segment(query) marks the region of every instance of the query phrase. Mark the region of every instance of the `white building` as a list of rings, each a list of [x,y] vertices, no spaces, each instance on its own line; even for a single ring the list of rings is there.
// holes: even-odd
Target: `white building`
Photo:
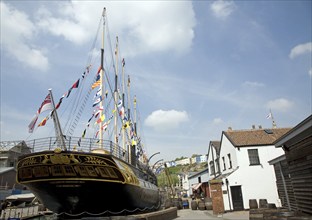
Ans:
[[[191,160],[191,164],[195,164],[196,162],[196,157],[192,157]]]
[[[175,161],[176,163],[176,165],[185,165],[190,164],[190,160],[191,162],[190,158],[186,158],[184,159]]]
[[[219,159],[220,151],[221,141],[210,141],[208,151],[208,158],[207,160],[208,164],[208,168],[210,172],[210,177],[211,179],[216,177],[220,175],[221,174],[220,167]]]
[[[207,155],[202,155],[200,156],[199,157],[199,163],[207,162]]]
[[[193,194],[193,190],[197,190],[200,188],[202,189],[200,190],[206,193],[204,194],[208,194],[209,189],[208,188],[208,184],[209,176],[208,169],[206,168],[201,171],[194,173],[190,175],[189,175],[188,179],[189,185],[189,189],[188,196],[192,195]]]
[[[249,130],[234,130],[230,129],[222,132],[220,147],[217,147],[217,142],[210,142],[208,153],[208,166],[210,170],[210,178],[222,179],[223,183],[223,197],[225,210],[238,210],[249,209],[249,200],[252,199],[267,199],[267,203],[274,203],[280,207],[280,203],[277,191],[275,175],[273,166],[269,165],[268,161],[279,156],[284,154],[283,149],[278,149],[273,145],[274,141],[286,133],[291,128],[256,129],[254,128]]]
[[[179,184],[181,188],[185,193],[186,191],[187,196],[190,196],[190,192],[192,192],[191,189],[189,181],[189,176],[191,176],[196,173],[194,172],[190,172],[186,173],[182,173],[178,174],[179,182]]]
[[[168,161],[170,162],[166,162],[164,163],[168,166],[166,167],[172,167],[176,166],[176,162],[174,161]]]

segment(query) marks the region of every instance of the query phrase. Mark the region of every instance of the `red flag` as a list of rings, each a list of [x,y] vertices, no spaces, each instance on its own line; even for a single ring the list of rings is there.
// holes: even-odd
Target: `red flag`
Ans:
[[[34,128],[39,116],[41,112],[48,110],[52,110],[53,108],[51,100],[51,98],[50,94],[48,94],[42,103],[40,107],[37,111],[35,115],[32,120],[28,126],[29,130],[29,133],[33,133]]]
[[[42,103],[40,107],[41,108],[39,108],[37,113],[39,114],[44,111],[48,110],[52,110],[53,108],[51,100],[51,98],[50,94],[48,94]]]

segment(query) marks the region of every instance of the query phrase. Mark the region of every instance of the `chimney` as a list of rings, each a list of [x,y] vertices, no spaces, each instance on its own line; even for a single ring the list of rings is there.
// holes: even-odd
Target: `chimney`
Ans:
[[[252,129],[255,129],[255,125],[252,125]]]

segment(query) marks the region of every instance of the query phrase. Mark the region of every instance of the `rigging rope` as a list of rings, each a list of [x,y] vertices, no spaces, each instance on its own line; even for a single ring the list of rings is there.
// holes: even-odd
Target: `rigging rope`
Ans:
[[[78,95],[75,96],[74,103],[70,111],[69,116],[75,115],[75,117],[69,117],[64,127],[65,130],[68,125],[68,127],[66,133],[66,134],[71,135],[73,135],[74,131],[77,126],[80,119],[81,115],[76,113],[79,105],[79,110],[78,112],[82,113],[86,105],[86,103],[89,98],[91,91],[90,85],[88,91],[82,99],[82,95],[85,79],[86,78],[88,73],[86,73],[84,77],[82,79],[81,86],[79,87],[79,91]],[[89,71],[85,68],[91,68],[94,61],[93,52],[96,46],[96,42],[97,42],[101,24],[103,20],[102,16],[101,16],[97,29],[95,38],[94,39],[92,45],[90,49],[90,54],[87,60],[84,71]],[[77,123],[73,123],[73,120],[77,121]],[[82,105],[81,103],[80,105],[81,101],[82,100]]]

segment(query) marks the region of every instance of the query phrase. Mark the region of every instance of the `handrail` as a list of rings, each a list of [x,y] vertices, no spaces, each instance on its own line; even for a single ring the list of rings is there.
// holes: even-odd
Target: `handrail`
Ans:
[[[64,138],[67,151],[88,152],[92,152],[90,151],[97,149],[102,149],[108,152],[114,156],[128,163],[130,162],[128,151],[124,149],[115,143],[109,140],[105,140],[99,141],[99,139],[91,138],[85,138],[66,136]],[[35,153],[43,151],[51,151],[55,150],[58,146],[57,145],[57,137],[44,137],[46,138],[41,138],[30,140],[24,141],[20,141],[20,143],[24,148],[21,152],[20,156],[30,153]],[[154,176],[153,173],[148,164],[145,164],[136,159],[136,165],[133,167],[137,170],[137,174],[141,177],[145,175],[150,176]],[[142,170],[146,171],[143,174]]]
[[[99,141],[99,139],[89,138],[83,138],[68,136],[64,136],[65,144],[68,151],[90,152],[96,149],[102,149],[112,154],[116,157],[129,162],[128,154],[126,150],[123,149],[118,145],[109,140],[105,140]],[[44,138],[35,139],[31,140],[28,140],[24,142],[26,146],[30,151],[30,153],[45,151],[51,151],[55,150],[58,146],[57,145],[57,137],[46,137]]]

